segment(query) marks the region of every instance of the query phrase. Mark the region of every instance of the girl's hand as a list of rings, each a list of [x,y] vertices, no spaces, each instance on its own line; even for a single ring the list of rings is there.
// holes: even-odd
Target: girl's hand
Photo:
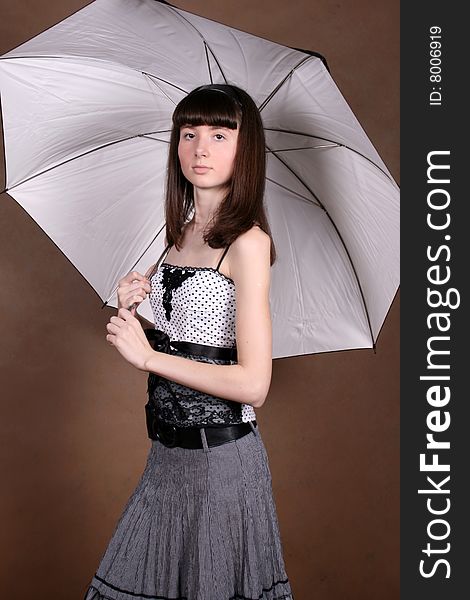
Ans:
[[[119,279],[117,292],[118,302],[118,308],[124,308],[129,310],[131,306],[135,303],[136,305],[130,312],[134,316],[138,305],[146,298],[148,293],[152,290],[148,278],[136,271],[132,271],[120,280]]]
[[[127,361],[139,370],[146,371],[145,366],[147,360],[154,352],[150,345],[139,321],[130,311],[121,307],[118,311],[118,316],[114,316],[110,318],[110,322],[106,326],[109,333],[106,336],[106,340],[117,349],[124,358]]]

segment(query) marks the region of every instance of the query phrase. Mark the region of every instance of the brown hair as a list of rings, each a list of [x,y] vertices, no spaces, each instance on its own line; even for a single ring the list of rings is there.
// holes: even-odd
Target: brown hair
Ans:
[[[173,125],[171,133],[169,150],[165,204],[166,236],[167,244],[176,246],[179,251],[183,233],[183,228],[194,206],[193,186],[183,175],[178,156],[178,147],[181,127],[187,125],[203,125],[227,127],[231,129],[239,128],[233,172],[226,194],[212,218],[210,228],[204,234],[204,240],[211,248],[221,248],[230,244],[241,234],[248,230],[256,223],[271,239],[270,265],[276,260],[276,252],[264,205],[265,178],[266,172],[265,138],[261,117],[256,104],[246,91],[234,86],[223,84],[212,84],[198,87],[182,99],[176,107],[172,117]]]

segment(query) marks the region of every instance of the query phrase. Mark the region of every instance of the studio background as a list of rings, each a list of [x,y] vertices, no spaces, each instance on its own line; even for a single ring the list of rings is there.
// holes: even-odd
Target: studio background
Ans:
[[[0,308],[1,314],[0,379],[0,460],[1,494],[0,597],[12,600],[80,600],[114,529],[116,523],[143,470],[150,443],[145,428],[146,375],[135,370],[106,341],[106,325],[116,309],[103,308],[95,292],[29,216],[9,195],[0,195]],[[371,350],[346,351],[275,360],[269,396],[257,415],[270,463],[287,570],[296,600],[394,600],[399,598],[399,298],[397,294],[379,337],[376,354]],[[175,0],[175,6],[285,45],[319,52],[326,58],[335,81],[389,169],[399,184],[399,0],[304,0],[251,2],[247,0]],[[0,55],[13,48],[89,3],[78,0],[0,0]]]

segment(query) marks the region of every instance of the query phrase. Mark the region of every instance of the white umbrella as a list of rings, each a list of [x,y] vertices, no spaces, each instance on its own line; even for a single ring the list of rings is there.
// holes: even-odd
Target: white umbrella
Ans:
[[[178,101],[194,88],[205,83],[231,83],[248,91],[260,109],[267,141],[266,209],[279,257],[272,268],[271,303],[274,358],[337,350],[373,347],[399,284],[399,189],[332,79],[320,56],[292,49],[153,0],[98,0],[0,58],[0,82],[6,166],[6,190],[34,219],[109,306],[117,307],[116,282],[133,268],[143,273],[163,252],[165,227],[163,205],[167,154],[172,113]],[[148,300],[140,305],[138,313],[150,321],[154,320]]]

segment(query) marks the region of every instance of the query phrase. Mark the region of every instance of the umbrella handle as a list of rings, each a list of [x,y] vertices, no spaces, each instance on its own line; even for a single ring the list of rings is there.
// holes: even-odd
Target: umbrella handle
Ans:
[[[158,259],[151,271],[148,277],[149,281],[153,275],[157,272],[161,262],[169,249],[172,246],[168,245],[167,245]],[[138,304],[139,303],[135,302],[128,309],[132,314],[134,316],[137,309]]]

